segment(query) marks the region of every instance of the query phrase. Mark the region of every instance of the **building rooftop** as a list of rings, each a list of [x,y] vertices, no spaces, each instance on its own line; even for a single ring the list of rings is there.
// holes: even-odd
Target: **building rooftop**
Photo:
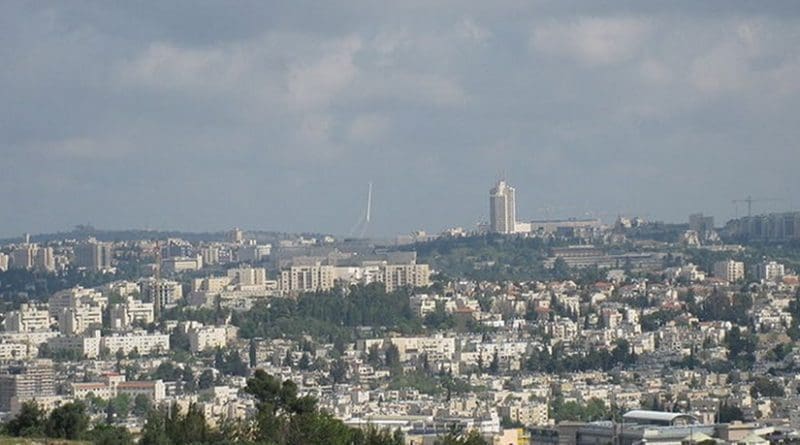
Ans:
[[[682,413],[668,412],[645,410],[633,410],[624,414],[623,417],[626,421],[630,421],[659,422],[672,423],[677,419],[683,418],[689,420],[694,420],[694,417],[688,414]]]

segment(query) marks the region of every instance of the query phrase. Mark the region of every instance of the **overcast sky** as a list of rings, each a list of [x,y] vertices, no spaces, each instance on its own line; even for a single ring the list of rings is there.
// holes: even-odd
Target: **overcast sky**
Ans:
[[[0,1],[0,236],[61,230],[86,222],[101,228],[216,230],[231,228],[347,233],[364,211],[368,182],[374,182],[372,236],[460,226],[470,229],[488,217],[488,188],[503,174],[517,189],[518,219],[595,215],[611,221],[618,213],[682,222],[690,212],[705,211],[724,223],[736,210],[731,200],[749,195],[782,200],[754,204],[754,211],[800,209],[800,2],[749,2],[471,1],[280,1],[18,2]]]

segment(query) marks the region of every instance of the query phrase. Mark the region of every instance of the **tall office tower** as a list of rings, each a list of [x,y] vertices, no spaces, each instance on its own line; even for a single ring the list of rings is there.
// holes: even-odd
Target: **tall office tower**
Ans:
[[[490,189],[490,231],[497,233],[510,234],[515,232],[516,221],[515,194],[515,189],[507,184],[504,180],[500,180],[494,188]]]
[[[75,246],[74,250],[75,258],[75,264],[80,267],[95,270],[103,270],[111,268],[111,259],[113,254],[113,250],[110,243],[97,242],[94,238]]]

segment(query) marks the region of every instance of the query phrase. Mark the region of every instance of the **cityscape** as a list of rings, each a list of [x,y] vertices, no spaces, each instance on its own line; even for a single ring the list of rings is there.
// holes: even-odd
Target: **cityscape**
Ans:
[[[146,442],[158,406],[202,416],[208,428],[247,428],[237,422],[257,416],[261,406],[251,380],[262,371],[276,382],[290,381],[298,395],[312,396],[319,408],[352,429],[388,431],[392,439],[411,444],[439,443],[448,435],[498,444],[678,443],[712,441],[739,443],[793,441],[799,426],[800,381],[795,378],[800,354],[793,346],[800,335],[800,254],[800,212],[754,215],[716,225],[713,217],[692,213],[684,223],[669,224],[622,216],[607,224],[597,219],[516,221],[515,189],[503,179],[488,190],[488,222],[473,229],[453,228],[436,235],[419,231],[382,245],[368,239],[252,232],[235,228],[225,233],[169,235],[156,232],[118,232],[79,227],[69,234],[26,236],[4,246],[0,255],[4,302],[3,329],[0,333],[0,410],[13,420],[34,405],[45,414],[79,403],[90,420],[107,422]]]
[[[800,444],[800,121],[800,5],[793,2],[512,2],[218,2],[23,2],[0,2],[0,102],[5,108],[0,123],[0,329],[0,445],[771,445]]]

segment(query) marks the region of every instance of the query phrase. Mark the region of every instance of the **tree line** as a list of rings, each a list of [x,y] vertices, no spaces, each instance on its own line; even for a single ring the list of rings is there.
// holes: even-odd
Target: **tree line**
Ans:
[[[225,444],[264,445],[403,445],[405,435],[399,430],[380,429],[372,427],[363,429],[349,427],[342,421],[319,409],[317,401],[313,396],[299,396],[297,385],[290,380],[282,381],[260,369],[247,381],[244,391],[255,399],[257,412],[252,418],[223,420],[219,426],[212,426],[201,409],[193,403],[184,411],[173,405],[150,409],[138,445],[178,445],[185,444],[202,445]],[[2,426],[0,433],[10,436],[75,440],[86,440],[99,445],[133,445],[134,437],[126,428],[103,423],[92,426],[86,406],[83,402],[71,402],[54,409],[48,415],[34,402],[26,402],[19,413]],[[488,445],[478,433],[453,431],[437,439],[438,445]]]
[[[232,323],[239,327],[239,335],[244,338],[279,338],[284,337],[299,338],[306,334],[332,342],[337,340],[352,341],[354,336],[353,331],[356,327],[365,326],[383,327],[406,333],[418,333],[424,331],[421,321],[411,310],[408,291],[404,288],[387,294],[381,282],[365,285],[352,286],[348,289],[337,289],[332,291],[304,294],[295,299],[275,299],[256,305],[249,311],[242,313],[234,313]]]

